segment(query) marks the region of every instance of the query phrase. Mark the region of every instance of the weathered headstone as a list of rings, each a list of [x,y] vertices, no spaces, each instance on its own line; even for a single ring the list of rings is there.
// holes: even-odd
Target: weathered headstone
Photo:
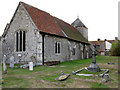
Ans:
[[[83,68],[74,72],[73,70],[72,73],[74,75],[77,73],[83,71],[81,70],[86,70],[86,66],[85,68]]]
[[[29,67],[29,64],[23,64],[25,65],[21,65],[20,68],[24,68],[24,69]]]
[[[110,74],[105,74],[104,76],[105,80],[109,81],[110,80],[109,75]]]
[[[11,56],[10,59],[10,68],[14,68],[14,56]]]
[[[33,71],[33,62],[29,62],[29,70],[32,71]]]
[[[56,80],[61,81],[63,81],[67,79],[70,75],[71,74],[64,74],[62,73],[61,75],[56,78]]]
[[[94,76],[96,75],[90,74],[77,74],[75,75],[84,76]]]
[[[103,82],[107,82],[111,80],[110,79],[109,74],[105,74],[104,77]]]
[[[20,54],[18,54],[18,61],[16,62],[20,63],[22,55]]]
[[[100,74],[99,77],[103,77],[104,75],[105,74]]]
[[[6,61],[6,55],[4,55],[3,60],[3,74],[6,74],[7,72]]]

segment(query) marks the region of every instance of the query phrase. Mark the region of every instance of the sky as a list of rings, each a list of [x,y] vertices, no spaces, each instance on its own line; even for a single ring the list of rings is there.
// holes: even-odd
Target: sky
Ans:
[[[102,40],[106,39],[109,40],[114,40],[116,36],[117,38],[118,36],[118,4],[119,0],[21,0],[21,1],[31,5],[40,9],[41,10],[45,11],[51,14],[51,15],[63,20],[64,21],[70,24],[76,19],[77,19],[77,16],[79,16],[79,19],[87,26],[88,30],[88,40],[91,41],[97,40],[99,38]],[[2,0],[0,3],[0,12],[1,10],[0,17],[0,36],[1,36],[7,23],[9,23],[17,7],[20,0]]]

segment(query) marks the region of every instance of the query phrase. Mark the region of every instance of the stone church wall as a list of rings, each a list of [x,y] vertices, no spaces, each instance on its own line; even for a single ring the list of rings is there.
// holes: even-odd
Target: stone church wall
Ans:
[[[43,43],[42,39],[42,35],[41,34],[37,34],[39,33],[36,27],[29,16],[28,15],[24,8],[23,6],[22,8],[22,3],[18,8],[14,17],[11,21],[10,26],[7,31],[5,37],[3,37],[2,48],[2,59],[4,54],[5,55],[7,56],[7,63],[9,63],[9,60],[11,56],[14,56],[15,58],[15,63],[29,63],[27,62],[31,61],[31,56],[35,56],[37,60],[41,62],[42,56],[42,43]],[[82,55],[81,50],[80,43],[68,40],[68,39],[57,37],[49,35],[45,35],[44,40],[44,60],[45,62],[50,61],[61,61],[61,62],[69,60],[82,59]],[[25,31],[26,33],[26,46],[25,44],[26,50],[24,51],[16,51],[16,32],[20,30]],[[60,54],[56,54],[55,51],[55,42],[60,42],[61,49],[60,52],[61,52]],[[84,49],[84,58],[86,58],[87,52],[85,50],[87,49]],[[75,48],[75,55],[72,55],[72,52],[74,46]],[[41,41],[39,43],[38,39],[39,40]],[[40,49],[41,51],[39,51]],[[39,39],[38,38],[39,36]]]
[[[80,43],[68,40],[68,39],[61,38],[53,36],[46,35],[45,37],[45,41],[44,48],[45,46],[44,53],[45,56],[44,59],[45,62],[50,61],[59,61],[63,62],[64,61],[71,60],[82,59],[82,52],[80,47]],[[60,48],[61,53],[60,54],[56,54],[55,51],[55,42],[60,42],[61,47]],[[87,53],[85,48],[84,51],[84,58],[87,58]],[[72,51],[75,46],[75,55],[72,55]]]
[[[10,25],[10,26],[7,31],[6,35],[3,40],[2,51],[3,49],[2,53],[3,52],[2,56],[5,55],[7,55],[7,63],[9,63],[9,60],[10,56],[14,56],[16,61],[14,62],[19,63],[19,60],[22,64],[22,62],[24,63],[31,60],[30,58],[33,54],[33,56],[36,55],[36,42],[37,44],[36,35],[36,31],[37,31],[34,25],[30,20],[30,19],[27,14],[23,7],[21,6],[23,5],[20,5]],[[20,31],[18,30],[22,30],[26,32],[26,51],[20,52],[16,52],[16,31]],[[18,55],[21,55],[19,58]]]

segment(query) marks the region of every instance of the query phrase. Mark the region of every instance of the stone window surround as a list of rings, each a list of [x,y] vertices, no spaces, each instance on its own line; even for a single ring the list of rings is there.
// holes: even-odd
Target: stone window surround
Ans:
[[[20,29],[16,31],[15,34],[15,51],[18,53],[22,53],[26,51],[26,30],[24,30]],[[16,45],[17,41],[17,32],[18,34],[18,39],[20,45],[20,43],[20,31],[22,31],[22,50],[17,50],[17,45],[16,47],[17,43]],[[25,33],[25,48],[24,46],[25,50],[23,50],[23,49],[23,33]],[[19,49],[20,47],[20,46],[19,44],[18,47]]]
[[[72,51],[72,55],[75,55],[76,51],[76,50],[75,46]]]
[[[88,51],[88,46],[86,44],[85,47],[86,51]]]
[[[57,55],[61,55],[61,42],[59,41],[55,41],[54,44],[54,53]],[[58,42],[60,46],[60,53],[58,53]],[[57,52],[56,54],[56,49],[55,45],[57,42]]]
[[[83,53],[83,44],[80,43],[80,49]]]

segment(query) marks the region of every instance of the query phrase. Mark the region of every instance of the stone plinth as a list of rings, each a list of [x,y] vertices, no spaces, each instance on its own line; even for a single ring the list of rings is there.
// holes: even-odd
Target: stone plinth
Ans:
[[[96,63],[91,63],[89,68],[88,69],[87,67],[88,71],[95,72],[100,72],[101,71],[99,67]]]

